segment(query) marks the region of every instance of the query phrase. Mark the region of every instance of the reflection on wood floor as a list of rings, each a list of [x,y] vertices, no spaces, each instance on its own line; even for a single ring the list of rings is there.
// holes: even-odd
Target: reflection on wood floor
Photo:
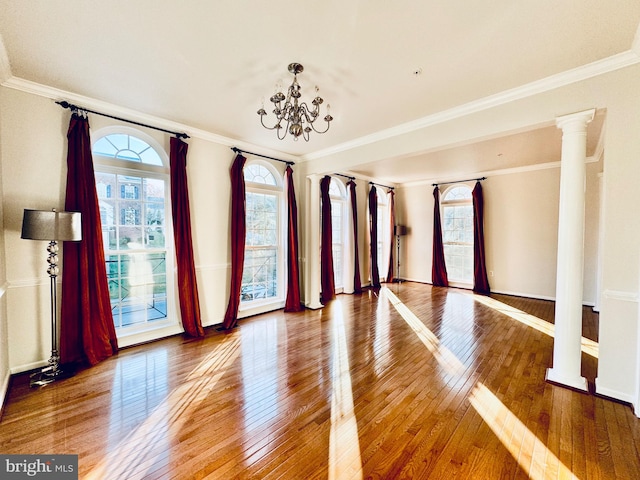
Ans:
[[[380,478],[385,479],[498,479],[523,478],[640,479],[640,421],[627,405],[549,384],[543,379],[553,356],[553,302],[495,295],[488,299],[462,290],[438,288],[416,283],[401,283],[356,295],[341,295],[322,310],[288,314],[279,311],[242,320],[239,327],[227,334],[210,329],[204,339],[193,340],[176,337],[122,351],[119,355],[61,382],[30,391],[25,375],[13,379],[0,426],[0,452],[18,454],[68,453],[79,454],[80,479],[233,478],[334,479]],[[597,369],[597,316],[585,307],[583,333],[590,350],[583,353],[583,373],[592,385]]]

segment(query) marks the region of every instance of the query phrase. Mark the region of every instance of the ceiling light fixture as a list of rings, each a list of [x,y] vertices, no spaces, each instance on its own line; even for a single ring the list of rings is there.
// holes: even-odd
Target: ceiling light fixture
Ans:
[[[316,96],[311,102],[314,108],[310,109],[306,102],[300,102],[301,95],[297,75],[303,71],[304,67],[298,63],[290,63],[287,70],[294,75],[293,83],[288,87],[287,96],[282,91],[281,86],[276,88],[276,93],[269,99],[274,105],[273,113],[277,116],[275,126],[271,127],[264,124],[264,118],[267,114],[263,106],[257,112],[264,127],[270,130],[276,130],[279,139],[283,140],[287,133],[291,134],[296,142],[301,135],[305,141],[309,141],[309,134],[312,130],[320,134],[326,133],[333,118],[329,113],[330,107],[327,103],[327,114],[324,118],[327,127],[322,131],[317,130],[314,123],[320,116],[320,106],[324,101],[320,96]],[[316,85],[316,95],[319,89]]]

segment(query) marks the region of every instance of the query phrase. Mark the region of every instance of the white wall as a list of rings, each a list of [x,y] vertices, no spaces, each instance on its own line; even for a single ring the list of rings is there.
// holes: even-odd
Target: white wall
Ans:
[[[49,99],[0,86],[0,137],[2,141],[2,207],[4,215],[4,234],[0,241],[4,242],[6,255],[0,263],[0,328],[6,328],[8,335],[2,335],[0,343],[0,368],[8,366],[13,373],[43,366],[50,355],[50,306],[49,278],[46,272],[46,243],[19,239],[23,208],[46,209],[54,208],[63,209],[66,183],[66,133],[71,113]],[[221,323],[227,306],[230,261],[229,230],[230,189],[229,170],[234,154],[227,146],[196,138],[188,139],[189,147],[187,159],[196,268],[203,326]],[[91,114],[90,123],[92,132],[120,122]],[[169,152],[169,136],[151,129],[142,129],[150,135]],[[3,292],[5,265],[7,290]],[[4,303],[8,312],[4,316]]]
[[[488,272],[494,273],[488,277],[492,292],[546,299],[555,299],[557,238],[558,231],[559,167],[534,170],[523,170],[519,172],[489,176],[482,184],[485,203],[485,250]],[[398,208],[402,213],[402,219],[410,228],[410,233],[403,239],[401,257],[404,270],[403,276],[408,279],[430,283],[431,279],[433,224],[433,187],[430,183],[398,189]],[[598,216],[598,172],[602,163],[588,163],[587,168],[587,186],[585,234],[584,304],[595,305],[596,291]]]
[[[9,364],[12,370],[33,368],[43,365],[51,354],[50,330],[50,301],[49,278],[46,272],[46,242],[20,239],[23,208],[64,210],[63,187],[66,178],[65,149],[66,130],[59,107],[49,100],[0,87],[2,142],[2,172],[4,235],[6,256],[7,298],[7,331],[9,339]]]

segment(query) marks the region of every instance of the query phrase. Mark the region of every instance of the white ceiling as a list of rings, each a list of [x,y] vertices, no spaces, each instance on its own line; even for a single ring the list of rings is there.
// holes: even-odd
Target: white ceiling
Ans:
[[[167,1],[159,0],[0,0],[0,35],[10,63],[11,76],[116,105],[274,151],[297,155],[313,154],[412,121],[631,50],[640,20],[639,0],[431,0],[302,0]],[[508,153],[514,142],[532,153],[545,142],[560,145],[557,129],[544,126],[540,131],[521,133],[500,139],[492,139],[477,146],[463,145],[467,160],[456,165],[451,152],[430,152],[396,163],[392,169],[383,162],[356,168],[359,174],[401,183],[432,177],[433,165],[452,165],[456,173],[512,167]],[[286,66],[296,60],[306,68],[299,78],[304,99],[310,98],[317,84],[335,119],[328,134],[312,136],[309,142],[275,139],[275,133],[262,128],[256,113],[264,97],[267,104],[278,80],[287,86],[292,78]]]

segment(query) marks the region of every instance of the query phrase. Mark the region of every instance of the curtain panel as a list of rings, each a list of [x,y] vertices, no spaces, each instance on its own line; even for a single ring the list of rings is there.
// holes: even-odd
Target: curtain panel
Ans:
[[[60,351],[62,364],[72,362],[94,365],[118,352],[118,345],[112,313],[107,279],[100,213],[95,181],[88,119],[74,111],[71,117],[67,136],[68,142],[65,210],[82,212],[82,242],[63,242],[63,266],[60,329]]]
[[[285,177],[287,192],[287,210],[288,214],[287,233],[287,243],[288,247],[287,256],[287,292],[284,310],[286,312],[295,312],[302,311],[304,307],[301,302],[299,275],[298,243],[297,204],[296,200],[293,177],[293,170],[288,164],[285,173]]]
[[[380,279],[377,254],[378,239],[377,230],[377,194],[375,186],[372,184],[369,194],[369,207],[370,245],[371,267],[371,285],[374,287],[380,287]]]
[[[186,162],[188,144],[176,137],[171,137],[170,142],[170,175],[172,214],[177,267],[177,282],[181,317],[184,330],[189,336],[196,337],[204,336],[204,330],[202,326],[193,250]]]
[[[335,289],[334,270],[332,248],[332,229],[331,204],[329,190],[331,180],[331,176],[324,176],[320,183],[321,203],[321,302],[326,303],[335,298]]]
[[[223,329],[230,329],[236,326],[241,292],[241,287],[244,263],[246,227],[246,207],[245,203],[246,199],[243,170],[246,160],[244,156],[238,154],[234,160],[230,171],[231,185],[231,217],[230,221],[231,237],[231,271],[230,288],[228,305],[223,322]]]
[[[356,186],[355,181],[351,180],[347,184],[348,189],[349,187],[351,212],[353,229],[353,240],[354,262],[354,293],[361,293],[362,289],[359,262],[358,235],[357,209]]]
[[[394,252],[395,208],[395,195],[394,190],[390,190],[388,194],[389,198],[389,220],[390,218],[389,227],[389,256],[387,272],[386,279],[387,282],[394,282]]]
[[[491,292],[487,275],[485,254],[484,235],[484,230],[483,225],[484,221],[483,212],[484,205],[482,187],[478,180],[472,192],[474,220],[473,233],[474,231],[474,284],[473,291],[480,294],[488,295]]]
[[[433,235],[432,258],[432,285],[437,286],[448,287],[448,280],[444,253],[442,231],[441,225],[440,202],[439,198],[440,194],[438,186],[436,186],[433,191],[434,201],[434,222]]]

